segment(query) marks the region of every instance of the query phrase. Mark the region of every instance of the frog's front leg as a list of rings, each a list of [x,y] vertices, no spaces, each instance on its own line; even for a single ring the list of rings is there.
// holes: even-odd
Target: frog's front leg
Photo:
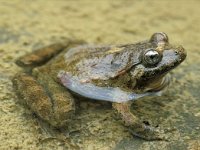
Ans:
[[[166,140],[162,132],[157,129],[148,125],[147,125],[141,121],[135,116],[131,113],[130,108],[132,103],[130,102],[126,102],[124,103],[113,103],[113,107],[117,112],[123,121],[125,125],[126,126],[130,129],[131,133],[136,136],[142,138],[146,140]]]
[[[61,127],[65,125],[69,119],[73,117],[75,109],[74,99],[73,98],[70,93],[69,93],[62,87],[49,77],[44,75],[40,75],[37,79],[37,80],[32,76],[25,73],[21,73],[16,75],[13,79],[13,84],[15,89],[17,93],[20,98],[19,99],[24,103],[35,113],[41,118],[46,121],[50,124],[55,127]]]

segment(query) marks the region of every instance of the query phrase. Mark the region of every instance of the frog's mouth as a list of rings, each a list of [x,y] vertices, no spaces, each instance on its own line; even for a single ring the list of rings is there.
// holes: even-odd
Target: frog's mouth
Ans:
[[[154,92],[161,91],[168,87],[170,83],[171,79],[172,78],[168,75],[167,75],[165,76],[164,76],[157,80],[155,80],[147,85],[144,89],[144,92],[148,92],[146,91],[150,92]]]
[[[162,90],[169,85],[170,79],[168,75],[167,76],[165,75],[184,61],[186,57],[186,51],[181,47],[176,48],[178,49],[173,49],[165,50],[163,53],[163,57],[161,61],[157,65],[157,66],[150,68],[144,67],[144,72],[140,79],[141,80],[137,82],[141,84],[139,84],[138,87],[138,89],[145,89],[141,91],[147,92],[145,91],[158,91]]]

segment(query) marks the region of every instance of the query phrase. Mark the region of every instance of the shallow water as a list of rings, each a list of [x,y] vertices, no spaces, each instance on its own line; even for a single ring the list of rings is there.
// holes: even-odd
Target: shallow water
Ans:
[[[97,1],[93,2],[89,0],[84,2],[80,1],[76,2],[70,1],[50,1],[46,2],[37,0],[35,1],[16,1],[14,2],[2,1],[0,3],[0,92],[0,149],[99,149],[104,150],[114,149],[118,150],[125,149],[196,149],[200,148],[200,92],[200,52],[199,48],[200,42],[200,8],[199,10],[200,3],[198,0],[194,1],[179,0],[173,1],[131,1]],[[104,103],[83,101],[80,105],[80,109],[77,113],[77,118],[68,124],[67,128],[60,131],[49,128],[35,117],[30,110],[18,104],[17,99],[14,93],[10,79],[21,69],[14,64],[14,60],[18,57],[38,47],[67,38],[74,38],[83,39],[89,43],[110,44],[128,43],[148,39],[155,32],[163,31],[167,33],[171,43],[183,45],[188,53],[187,60],[176,69],[172,71],[173,81],[166,93],[161,97],[144,99],[136,102],[133,106],[133,113],[142,118],[149,121],[154,125],[158,125],[165,129],[175,129],[168,133],[170,137],[170,142],[159,141],[149,142],[131,136],[127,129],[115,119],[110,103]]]

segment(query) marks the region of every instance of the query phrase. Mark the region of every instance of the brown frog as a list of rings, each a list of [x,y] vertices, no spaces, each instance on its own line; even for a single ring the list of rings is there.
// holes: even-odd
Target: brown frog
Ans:
[[[75,109],[74,94],[94,100],[108,101],[112,102],[112,106],[123,121],[125,126],[127,126],[133,134],[147,140],[156,140],[163,139],[164,135],[158,129],[144,123],[130,112],[130,108],[133,102],[139,98],[146,96],[156,95],[160,95],[164,88],[168,85],[170,80],[167,78],[166,74],[180,64],[186,57],[186,52],[182,46],[173,46],[169,43],[167,35],[162,32],[158,33],[154,33],[149,40],[132,44],[128,44],[105,46],[97,46],[87,45],[83,42],[70,40],[66,42],[51,45],[35,51],[20,58],[16,61],[19,66],[25,68],[26,72],[17,74],[13,79],[13,84],[16,91],[22,101],[29,106],[31,110],[37,114],[41,118],[53,126],[58,128],[67,125],[67,122],[74,117]]]

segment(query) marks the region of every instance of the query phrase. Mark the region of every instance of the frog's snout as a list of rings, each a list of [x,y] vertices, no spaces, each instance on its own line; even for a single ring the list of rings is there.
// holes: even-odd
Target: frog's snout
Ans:
[[[184,61],[187,55],[187,52],[186,51],[182,46],[178,46],[175,51],[176,56],[177,55],[179,55],[180,59],[180,63],[181,61],[182,63],[183,59]]]

